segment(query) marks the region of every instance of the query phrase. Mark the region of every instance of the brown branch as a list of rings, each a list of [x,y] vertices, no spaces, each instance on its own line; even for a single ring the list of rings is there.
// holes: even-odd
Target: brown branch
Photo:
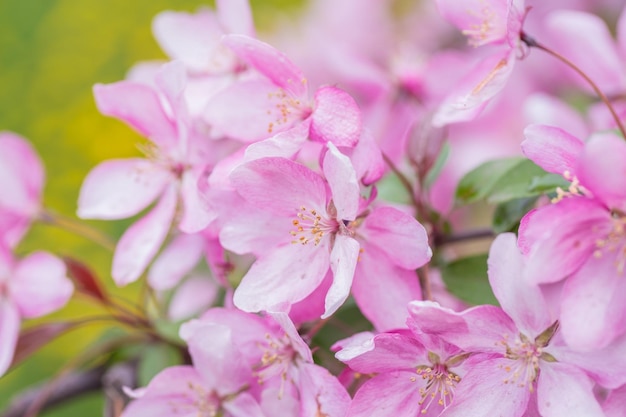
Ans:
[[[26,390],[13,399],[1,415],[3,417],[23,417],[29,412],[33,403],[44,398],[37,412],[43,411],[90,393],[104,391],[105,399],[104,417],[118,417],[128,401],[122,390],[122,386],[135,387],[137,383],[137,360],[118,363],[112,366],[104,365],[84,371],[76,371],[65,375],[57,380],[47,381]]]
[[[96,368],[85,371],[80,371],[68,374],[50,388],[50,380],[24,391],[11,401],[9,405],[2,414],[2,417],[23,417],[33,402],[39,400],[45,391],[48,394],[41,408],[45,409],[91,392],[100,391],[103,387],[102,382],[102,378],[107,369],[104,365]]]
[[[456,233],[455,234],[439,235],[434,236],[434,246],[437,247],[444,245],[449,244],[471,240],[489,238],[493,238],[496,234],[492,229],[486,228],[488,229],[479,229]]]

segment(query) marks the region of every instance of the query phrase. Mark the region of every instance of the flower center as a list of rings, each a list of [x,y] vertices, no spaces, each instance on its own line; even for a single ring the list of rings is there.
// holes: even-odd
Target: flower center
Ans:
[[[532,342],[528,337],[521,333],[514,340],[510,340],[509,335],[504,335],[503,339],[496,343],[505,347],[505,352],[504,357],[511,360],[512,363],[499,366],[507,375],[503,381],[505,384],[514,383],[521,387],[527,387],[532,392],[534,389],[534,383],[538,377],[540,361],[553,362],[557,361],[550,353],[543,351],[559,328],[559,322],[556,321],[533,340]]]
[[[295,229],[289,232],[294,238],[291,243],[294,244],[298,243],[304,245],[305,245],[312,241],[317,246],[325,235],[328,234],[336,233],[339,228],[339,225],[336,220],[322,217],[316,209],[310,209],[310,210],[303,206],[301,206],[297,214],[297,218],[291,221]]]
[[[468,29],[462,30],[462,34],[468,37],[468,41],[471,46],[477,47],[483,44],[495,28],[494,23],[497,17],[495,12],[483,1],[481,1],[482,5],[479,12],[472,10],[467,11],[468,14],[476,19],[477,23],[471,24]]]
[[[272,108],[267,110],[267,113],[272,121],[268,124],[267,133],[272,134],[277,126],[286,125],[297,119],[304,120],[310,115],[312,110],[308,107],[303,105],[300,99],[294,98],[282,89],[280,89],[276,92],[272,93],[268,93],[268,100],[275,102]]]
[[[192,390],[197,396],[193,399],[192,410],[197,412],[197,417],[217,417],[221,410],[221,401],[217,394],[213,391],[208,392],[204,387],[190,382],[188,385],[190,390]],[[181,404],[177,403],[178,404],[171,404],[173,411],[177,413],[181,411]]]
[[[516,338],[514,342],[509,341],[507,335],[499,342],[506,347],[505,357],[514,361],[510,364],[500,366],[507,374],[506,378],[502,381],[506,384],[511,383],[515,383],[520,387],[528,386],[531,391],[533,390],[533,383],[537,378],[539,367],[539,361],[542,354],[542,348],[535,345],[524,337]]]
[[[438,363],[431,366],[418,366],[416,372],[419,377],[412,377],[411,381],[415,382],[420,378],[427,384],[419,389],[421,397],[419,402],[422,414],[426,414],[428,410],[433,404],[445,408],[452,402],[456,385],[461,381],[460,377],[454,373],[449,371],[446,365]]]
[[[276,338],[268,333],[265,335],[266,343],[259,342],[257,345],[263,352],[260,363],[255,367],[254,374],[259,384],[278,376],[280,379],[280,384],[279,397],[282,397],[284,390],[284,384],[287,380],[289,371],[298,353],[293,348],[286,333],[282,338]]]

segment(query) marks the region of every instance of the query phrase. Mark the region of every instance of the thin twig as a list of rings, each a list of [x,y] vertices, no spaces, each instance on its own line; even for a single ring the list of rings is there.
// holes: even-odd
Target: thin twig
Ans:
[[[521,31],[520,40],[530,47],[534,47],[543,51],[553,56],[568,66],[580,75],[591,87],[608,108],[624,138],[626,138],[626,131],[613,106],[607,96],[603,93],[595,82],[576,65],[562,55],[538,42],[534,38]]]
[[[55,381],[48,381],[38,385],[23,392],[13,400],[1,415],[4,417],[24,417],[33,403],[43,397],[46,397],[41,406],[42,410],[91,392],[100,391],[103,387],[102,382],[102,378],[106,371],[107,366],[101,366],[85,371],[78,371],[67,374]]]
[[[45,210],[40,214],[39,219],[42,223],[56,226],[92,241],[111,251],[115,251],[115,242],[109,237],[104,234],[100,231],[74,219],[46,210]]]
[[[428,263],[418,269],[417,273],[419,280],[420,285],[422,292],[422,299],[431,301],[433,300],[430,282],[429,275],[429,265]]]
[[[435,236],[434,241],[436,248],[443,245],[472,240],[488,238],[492,238],[496,236],[493,230],[489,228],[484,229],[479,229],[466,231],[452,234]]]
[[[421,206],[420,202],[417,200],[414,191],[413,186],[408,178],[398,169],[390,158],[382,151],[382,156],[385,162],[392,171],[398,178],[402,184],[409,194],[411,200],[416,209],[419,209]]]

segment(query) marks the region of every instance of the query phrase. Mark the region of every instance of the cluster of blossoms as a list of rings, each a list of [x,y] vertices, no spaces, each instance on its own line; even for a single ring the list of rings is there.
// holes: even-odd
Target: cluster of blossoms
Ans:
[[[80,219],[114,220],[136,218],[115,245],[110,276],[119,287],[143,279],[171,322],[179,324],[179,341],[158,334],[151,342],[183,345],[188,360],[162,370],[144,387],[126,387],[131,401],[120,416],[256,416],[344,417],[387,416],[618,417],[626,412],[626,144],[621,120],[626,114],[626,8],[616,24],[617,39],[595,13],[616,7],[619,1],[423,0],[394,15],[391,0],[317,0],[287,36],[258,39],[247,0],[217,0],[215,10],[160,13],[153,22],[154,35],[170,61],[137,63],[123,81],[93,87],[98,111],[122,121],[146,138],[140,147],[145,156],[103,161],[86,176],[79,193],[77,214]],[[12,365],[21,319],[44,315],[65,305],[73,292],[64,261],[40,251],[19,259],[13,253],[32,221],[50,220],[39,202],[44,178],[40,160],[24,139],[6,132],[0,136],[0,376]],[[478,180],[476,193],[487,197],[495,182],[526,186],[495,200],[512,224],[492,240],[487,262],[488,285],[498,305],[470,305],[450,294],[439,277],[465,254],[453,244],[472,223],[472,208],[460,207],[459,179],[487,160],[522,154],[543,169],[541,177],[519,178],[494,169]],[[362,333],[337,320],[344,333],[332,333],[327,347],[317,338],[344,311],[357,311],[369,327]],[[573,90],[588,98],[581,113],[561,98]],[[155,336],[150,307],[139,320]],[[543,179],[550,186],[534,194]],[[522,206],[518,217],[507,210]],[[472,270],[460,276],[470,281]]]

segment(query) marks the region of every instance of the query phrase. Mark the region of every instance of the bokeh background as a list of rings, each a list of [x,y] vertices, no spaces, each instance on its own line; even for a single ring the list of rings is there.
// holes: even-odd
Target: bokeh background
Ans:
[[[121,122],[101,115],[97,112],[91,93],[94,83],[108,83],[123,79],[127,70],[137,61],[165,58],[151,34],[151,20],[159,12],[165,10],[193,11],[202,6],[214,7],[212,0],[0,0],[0,129],[16,132],[31,141],[41,156],[47,172],[44,201],[47,208],[60,214],[75,218],[76,202],[80,185],[87,172],[101,160],[139,155],[136,145],[139,137]],[[58,373],[66,363],[85,351],[90,344],[113,331],[109,325],[93,324],[76,330],[59,338],[0,379],[0,415],[15,394]],[[138,283],[123,289],[115,288],[109,276],[111,253],[85,239],[53,226],[36,224],[18,248],[18,253],[24,254],[37,249],[45,249],[60,255],[70,255],[92,266],[113,292],[131,297],[138,292]],[[295,18],[304,0],[251,0],[256,25],[260,33],[270,33],[278,22]],[[42,414],[43,417],[101,416],[102,396],[95,393]],[[100,313],[86,298],[76,297],[65,309],[43,320],[84,317]],[[121,235],[129,222],[94,222],[89,223],[115,239]],[[37,324],[33,320],[25,325]]]

